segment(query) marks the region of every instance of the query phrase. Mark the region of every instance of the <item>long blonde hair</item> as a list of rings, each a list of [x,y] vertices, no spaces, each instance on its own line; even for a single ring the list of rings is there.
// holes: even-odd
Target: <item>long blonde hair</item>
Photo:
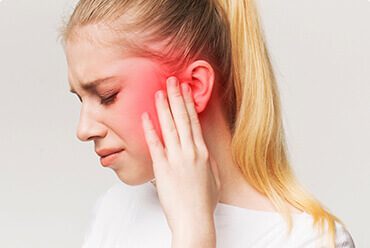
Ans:
[[[286,202],[311,215],[320,232],[324,233],[326,223],[329,233],[330,247],[335,247],[335,222],[343,223],[326,209],[296,180],[288,158],[284,131],[282,121],[278,88],[260,25],[258,13],[253,0],[84,0],[80,0],[68,20],[61,26],[60,33],[63,44],[78,37],[78,28],[91,24],[107,24],[117,35],[117,39],[112,43],[142,56],[148,56],[172,67],[175,71],[195,59],[207,59],[215,69],[217,86],[222,98],[224,108],[232,137],[232,154],[234,162],[238,165],[245,179],[257,190],[268,197],[287,222],[290,234],[292,227],[292,220]],[[143,44],[165,42],[165,51],[156,51]],[[130,37],[131,33],[135,39],[135,43]]]

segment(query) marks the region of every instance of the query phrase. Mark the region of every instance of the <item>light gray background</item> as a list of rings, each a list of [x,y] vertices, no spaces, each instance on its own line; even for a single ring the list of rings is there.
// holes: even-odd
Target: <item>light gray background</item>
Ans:
[[[101,167],[92,143],[82,143],[75,137],[80,105],[76,97],[68,92],[67,69],[63,50],[57,40],[56,31],[63,16],[68,15],[76,1],[64,0],[1,0],[0,5],[0,66],[1,86],[0,109],[0,155],[2,160],[0,169],[0,247],[13,248],[55,248],[80,247],[92,205],[98,196],[118,180],[112,170]],[[370,151],[369,147],[370,133],[370,79],[369,75],[370,53],[370,2],[366,0],[322,0],[299,1],[290,0],[276,1],[260,0],[259,5],[268,44],[280,87],[286,128],[290,151],[296,173],[305,186],[333,212],[347,224],[358,247],[370,247],[368,238],[370,218]]]

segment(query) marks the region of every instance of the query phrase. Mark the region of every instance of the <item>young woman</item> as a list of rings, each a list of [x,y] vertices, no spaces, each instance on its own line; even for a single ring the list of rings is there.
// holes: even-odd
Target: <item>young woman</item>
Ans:
[[[282,123],[278,90],[261,30],[255,5],[251,0],[80,0],[61,30],[62,41],[66,54],[71,91],[77,94],[82,104],[77,136],[81,141],[93,141],[103,166],[113,169],[120,181],[99,198],[94,208],[92,219],[84,241],[83,248],[154,247],[278,247],[355,247],[352,238],[342,222],[327,210],[296,181],[288,159]]]

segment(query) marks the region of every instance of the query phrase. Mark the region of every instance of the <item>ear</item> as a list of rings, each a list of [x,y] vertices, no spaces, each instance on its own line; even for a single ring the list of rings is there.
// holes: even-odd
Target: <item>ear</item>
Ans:
[[[206,107],[210,99],[214,85],[215,75],[214,71],[211,65],[207,61],[201,60],[197,60],[192,63],[188,65],[180,80],[188,83],[191,88],[192,93],[195,106],[197,113],[201,113]]]

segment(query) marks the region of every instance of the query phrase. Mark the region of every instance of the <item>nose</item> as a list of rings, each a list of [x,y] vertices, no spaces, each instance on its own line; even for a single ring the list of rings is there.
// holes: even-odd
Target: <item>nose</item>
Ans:
[[[81,109],[79,122],[76,135],[79,140],[83,141],[87,141],[103,137],[106,135],[106,127],[97,120],[98,113],[94,113],[94,108],[90,108],[86,105],[83,105]]]

